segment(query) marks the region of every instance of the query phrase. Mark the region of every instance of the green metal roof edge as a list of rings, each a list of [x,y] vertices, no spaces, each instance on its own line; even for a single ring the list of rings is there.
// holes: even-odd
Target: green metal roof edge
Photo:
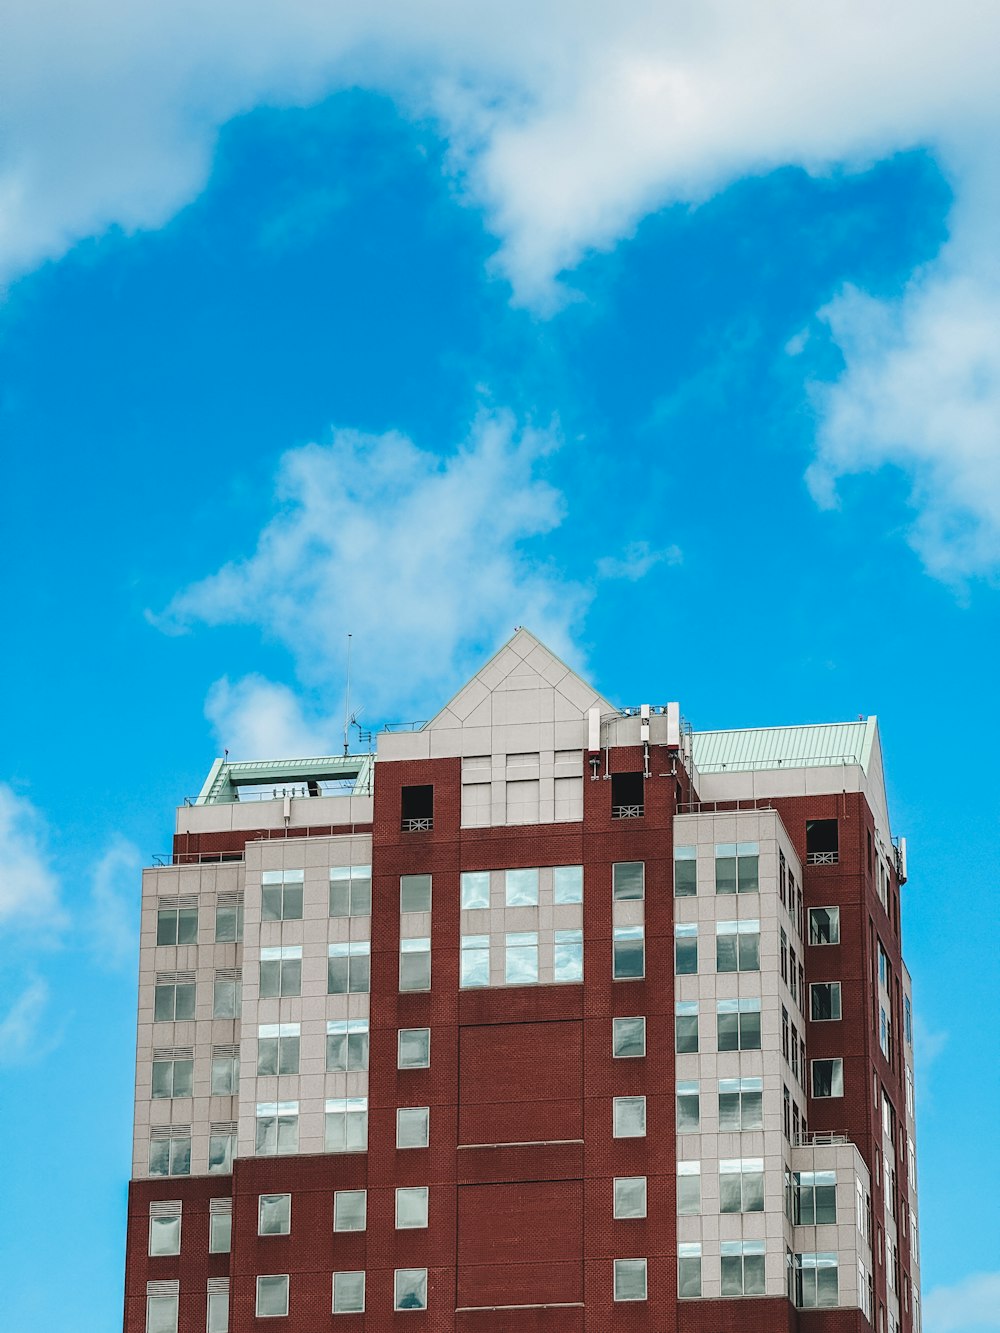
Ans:
[[[319,756],[306,758],[239,761],[216,759],[195,803],[199,805],[219,803],[223,792],[236,785],[233,778],[248,784],[287,780],[291,778],[306,779],[323,775],[334,777],[341,771],[345,777],[355,776],[355,791],[366,794],[376,756],[367,753],[362,755]]]
[[[785,725],[767,727],[694,731],[692,738],[694,763],[702,771],[758,771],[774,768],[835,766],[844,763],[857,763],[867,775],[877,729],[877,720],[873,717],[859,721]],[[829,742],[819,739],[832,733],[844,736],[844,743],[837,742],[836,752],[820,753],[820,744],[830,751]],[[724,742],[730,738],[733,742],[727,746]],[[708,743],[713,739],[717,740],[714,746]]]

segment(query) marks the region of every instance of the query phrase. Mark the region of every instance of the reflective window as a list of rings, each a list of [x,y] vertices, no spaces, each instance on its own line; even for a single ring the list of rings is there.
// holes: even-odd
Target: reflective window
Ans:
[[[833,1021],[841,1019],[841,986],[839,982],[823,982],[810,984],[810,1016],[813,1021]]]
[[[222,1290],[209,1290],[207,1294],[207,1333],[228,1333],[229,1327],[229,1293],[228,1286]]]
[[[466,935],[461,938],[460,985],[464,988],[488,987],[490,983],[490,935]]]
[[[759,953],[760,925],[758,920],[716,922],[717,950],[716,966],[718,972],[759,971],[760,967]]]
[[[427,1309],[427,1269],[396,1269],[394,1275],[394,1310]]]
[[[461,909],[484,909],[490,906],[490,874],[487,870],[477,872],[463,872],[460,879],[461,889]]]
[[[212,1095],[236,1095],[239,1090],[239,1056],[235,1054],[214,1054],[212,1059],[211,1074],[211,1089]]]
[[[678,1298],[697,1298],[701,1296],[702,1289],[701,1272],[701,1243],[679,1243],[677,1247],[678,1255]]]
[[[697,892],[697,846],[674,846],[674,890],[675,896],[695,896]]]
[[[680,975],[696,974],[698,970],[698,928],[696,924],[676,924],[674,929],[675,937],[675,974]]]
[[[836,1171],[819,1171],[814,1172],[798,1172],[794,1174],[794,1224],[799,1225],[818,1225],[837,1222],[836,1185]]]
[[[283,1235],[290,1234],[291,1226],[291,1194],[263,1194],[259,1196],[258,1215],[258,1235]]]
[[[332,944],[328,945],[328,994],[367,993],[370,989],[370,940]]]
[[[181,1212],[179,1203],[175,1205],[157,1204],[151,1205],[149,1223],[148,1252],[149,1256],[171,1256],[180,1254],[181,1230]],[[177,1211],[169,1215],[164,1215],[163,1209],[174,1206]]]
[[[333,1277],[333,1313],[358,1313],[365,1311],[365,1280],[366,1276],[364,1271],[350,1271],[348,1272],[334,1272]]]
[[[613,1134],[615,1138],[636,1137],[644,1137],[646,1133],[646,1100],[644,1096],[635,1097],[616,1097],[613,1101]]]
[[[732,1159],[719,1161],[720,1213],[738,1213],[764,1211],[764,1188],[763,1159]]]
[[[517,932],[505,934],[505,981],[507,985],[517,985],[534,984],[538,982],[538,932]]]
[[[211,1211],[209,1221],[209,1253],[231,1253],[231,1238],[232,1220],[231,1207],[223,1211]],[[231,1201],[225,1200],[226,1205]]]
[[[700,1126],[700,1104],[699,1083],[695,1081],[679,1081],[676,1086],[676,1125],[678,1133],[698,1132]]]
[[[817,1098],[836,1098],[844,1096],[843,1059],[818,1059],[812,1061],[812,1095]]]
[[[327,1050],[326,1067],[328,1072],[351,1071],[362,1071],[368,1069],[369,1051],[369,1019],[351,1019],[347,1020],[332,1020],[327,1022]]]
[[[367,1098],[328,1099],[325,1104],[325,1152],[363,1152],[367,1150],[368,1136],[368,1115]]]
[[[271,1103],[258,1103],[256,1107],[256,1155],[284,1155],[298,1153],[298,1101]]]
[[[740,1132],[762,1128],[762,1079],[758,1077],[719,1080],[719,1132]]]
[[[213,1018],[236,1018],[240,1017],[241,1001],[241,982],[235,979],[217,978],[214,983],[213,1004]]]
[[[298,1074],[299,1070],[300,1024],[287,1024],[285,1025],[261,1025],[258,1030],[258,1057],[257,1072],[259,1076],[272,1075]]]
[[[817,945],[840,944],[840,907],[809,908],[809,944]]]
[[[209,1173],[231,1173],[233,1158],[235,1154],[237,1137],[235,1132],[229,1131],[223,1133],[217,1132],[209,1134],[209,1152],[208,1169]]]
[[[759,847],[755,841],[746,843],[718,844],[715,849],[716,883],[716,893],[721,894],[732,894],[759,891],[758,867]]]
[[[701,1166],[699,1161],[683,1161],[677,1163],[677,1212],[683,1215],[695,1215],[701,1213]]]
[[[149,1151],[149,1175],[154,1176],[174,1176],[190,1174],[191,1139],[189,1134],[175,1137],[151,1139]]]
[[[176,1059],[158,1060],[154,1058],[152,1065],[152,1084],[151,1095],[153,1099],[181,1097],[191,1097],[193,1089],[193,1059]]]
[[[538,905],[538,869],[514,869],[505,871],[505,902],[508,907]]]
[[[256,1280],[256,1303],[255,1312],[258,1317],[277,1316],[284,1316],[288,1315],[289,1279],[287,1275],[280,1276],[258,1276]]]
[[[346,1190],[336,1191],[334,1195],[334,1232],[364,1231],[366,1227],[367,1201],[367,1191],[363,1190]]]
[[[185,1021],[195,1019],[195,983],[156,983],[154,991],[154,1021]]]
[[[838,1257],[836,1252],[794,1254],[795,1305],[807,1308],[837,1305],[839,1301],[838,1278]]]
[[[699,1049],[698,1006],[696,1001],[686,1002],[675,1003],[675,1049],[677,1053],[697,1053]]]
[[[398,1030],[398,1050],[397,1069],[427,1068],[430,1064],[430,1028],[413,1028]]]
[[[400,912],[421,912],[426,913],[431,911],[432,879],[431,874],[418,874],[414,875],[403,875],[400,879]]]
[[[744,1050],[761,1050],[760,998],[740,998],[717,1001],[717,1034],[719,1051]]]
[[[185,907],[183,908],[160,908],[157,914],[157,930],[156,941],[157,945],[185,945],[197,943],[198,923],[198,907]]]
[[[645,1301],[647,1297],[647,1262],[645,1258],[637,1259],[614,1259],[614,1301]]]
[[[301,995],[302,946],[285,946],[264,948],[260,952],[260,999],[285,997]]]
[[[371,865],[366,866],[342,867],[331,868],[329,874],[329,913],[331,917],[353,917],[371,916]]]
[[[396,1145],[397,1149],[426,1148],[429,1143],[429,1107],[401,1107],[397,1109],[396,1126]]]
[[[647,1213],[647,1180],[644,1175],[634,1177],[614,1178],[614,1219],[646,1218]]]
[[[568,904],[583,903],[583,867],[578,865],[572,866],[558,866],[553,869],[553,899],[555,904]]]
[[[419,992],[431,990],[431,950],[429,937],[404,939],[400,940],[399,971],[399,988],[401,992]]]
[[[304,871],[300,870],[288,871],[263,871],[262,876],[261,903],[261,921],[302,920]]]
[[[225,905],[219,904],[216,909],[215,938],[216,942],[240,942],[243,938],[243,918],[244,910],[242,904]]]
[[[644,977],[644,926],[639,926],[613,927],[613,979],[637,979]]]
[[[177,1294],[147,1297],[146,1324],[146,1333],[177,1333],[178,1321],[178,1310],[179,1298]]]
[[[721,1241],[721,1275],[723,1296],[745,1296],[765,1294],[765,1242],[761,1240]]]
[[[554,978],[555,982],[578,982],[583,980],[583,929],[554,931],[554,950],[553,954]]]
[[[613,1018],[613,1057],[618,1058],[627,1058],[644,1057],[646,1053],[646,1043],[645,1016]]]
[[[612,868],[613,898],[617,900],[635,900],[644,898],[644,862],[623,862],[614,864]]]
[[[395,1192],[395,1224],[397,1229],[419,1229],[428,1227],[428,1187],[398,1187]]]

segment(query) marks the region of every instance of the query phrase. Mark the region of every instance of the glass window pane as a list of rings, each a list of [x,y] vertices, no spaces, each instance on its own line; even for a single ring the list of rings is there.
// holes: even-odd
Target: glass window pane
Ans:
[[[620,927],[614,929],[613,948],[613,979],[636,979],[644,977],[644,936],[642,927]]]
[[[174,1295],[168,1296],[153,1296],[147,1297],[147,1312],[146,1333],[176,1333],[178,1316],[178,1297]]]
[[[432,878],[428,873],[418,875],[403,875],[400,880],[400,911],[405,912],[429,912],[431,908],[431,896]]]
[[[716,894],[735,894],[737,890],[736,856],[720,856],[717,851],[715,866],[716,874]]]
[[[675,1017],[675,1048],[677,1053],[697,1053],[699,1049],[698,1015],[694,1014],[688,1015],[682,1014]],[[720,1050],[724,1048],[720,1044]]]
[[[515,869],[505,871],[505,887],[506,903],[507,907],[520,906],[538,906],[538,869]]]
[[[431,984],[431,955],[429,948],[424,952],[404,952],[399,955],[399,989],[403,992],[417,992],[430,990]]]
[[[198,912],[196,907],[179,909],[177,916],[177,941],[179,945],[196,944],[198,932]]]
[[[738,855],[738,893],[759,892],[758,867],[758,855]]]
[[[697,848],[693,846],[676,846],[674,850],[674,890],[675,896],[695,896],[697,892]]]
[[[177,985],[175,989],[175,1017],[177,1021],[193,1020],[195,1016],[195,984],[186,983]]]
[[[687,975],[696,974],[698,970],[698,944],[697,937],[681,936],[675,938],[675,971],[677,975]]]
[[[150,1216],[148,1252],[150,1256],[169,1255],[180,1254],[181,1216],[168,1217]]]
[[[429,1136],[429,1108],[424,1107],[397,1108],[397,1125],[396,1144],[397,1148],[423,1148],[428,1146]]]
[[[615,1259],[614,1264],[614,1297],[615,1301],[646,1300],[646,1259]]]
[[[642,899],[644,895],[644,862],[624,862],[613,864],[613,896],[615,900],[629,900]]]
[[[554,981],[559,982],[577,982],[583,980],[583,941],[582,930],[571,930],[569,931],[556,931],[554,937]]]
[[[398,1067],[402,1069],[407,1068],[428,1067],[430,1062],[430,1031],[427,1027],[426,1028],[400,1029],[398,1036]]]
[[[461,876],[461,908],[466,909],[479,909],[488,908],[490,904],[490,875],[488,871],[463,872]]]
[[[627,1018],[617,1018],[613,1020],[613,1055],[620,1058],[641,1057],[645,1055],[645,1017],[629,1017]]]
[[[645,1176],[616,1178],[614,1182],[614,1215],[615,1219],[644,1218],[647,1212],[647,1182]]]
[[[366,1228],[367,1195],[365,1190],[352,1190],[350,1191],[336,1191],[334,1197],[334,1230],[339,1232],[362,1231]]]
[[[258,1235],[268,1235],[289,1234],[291,1225],[291,1196],[287,1194],[261,1195],[259,1201]]]
[[[701,1296],[701,1257],[697,1257],[680,1255],[678,1261],[678,1296],[686,1298],[696,1298]]]
[[[509,985],[535,984],[538,980],[538,955],[537,934],[530,932],[519,932],[506,934],[505,957],[505,982]]]
[[[583,899],[583,866],[559,866],[554,868],[553,875],[553,899],[556,904],[566,904],[581,903]]]
[[[395,1310],[422,1309],[427,1308],[427,1269],[396,1269],[394,1276],[394,1306]]]
[[[613,1115],[614,1137],[644,1137],[646,1133],[646,1098],[641,1097],[618,1097],[613,1100]]]
[[[231,1249],[231,1234],[232,1218],[231,1213],[210,1213],[209,1238],[209,1253],[229,1253]]]
[[[333,1273],[333,1313],[350,1313],[363,1312],[365,1308],[365,1272],[361,1271]]]
[[[426,1228],[428,1224],[428,1187],[402,1187],[396,1189],[396,1219],[395,1224],[397,1229],[407,1229]]]
[[[288,1311],[288,1276],[257,1276],[257,1291],[256,1312],[257,1316],[285,1316]]]

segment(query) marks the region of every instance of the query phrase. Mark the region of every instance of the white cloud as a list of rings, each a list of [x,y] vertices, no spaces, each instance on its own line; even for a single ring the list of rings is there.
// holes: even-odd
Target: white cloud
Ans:
[[[658,564],[665,563],[672,565],[680,564],[682,557],[682,553],[679,547],[674,545],[658,550],[653,549],[648,541],[636,541],[627,545],[620,556],[601,558],[597,563],[597,573],[603,579],[621,579],[632,582],[639,581]]]
[[[459,681],[521,623],[533,628],[558,652],[569,651],[572,630],[590,601],[590,593],[547,568],[532,552],[532,539],[556,529],[564,517],[563,496],[540,475],[545,457],[557,444],[553,431],[518,429],[510,414],[482,412],[458,450],[444,457],[424,451],[400,434],[369,436],[338,430],[329,446],[311,445],[288,452],[281,461],[278,484],[279,512],[260,533],[255,554],[178,593],[160,621],[166,625],[253,623],[291,650],[304,683],[323,698],[318,720],[309,722],[288,690],[257,677],[215,683],[206,707],[223,743],[243,754],[308,749],[338,733],[348,631],[353,635],[353,706],[365,723],[403,719],[398,710],[426,706],[445,684]]]
[[[989,1333],[1000,1328],[1000,1272],[972,1275],[951,1286],[934,1288],[927,1294],[924,1304],[924,1328],[927,1333]]]
[[[807,7],[798,0],[645,0],[624,9],[594,0],[509,0],[503,5],[469,5],[463,0],[340,0],[240,1],[155,0],[139,7],[128,0],[11,0],[5,14],[5,143],[0,169],[0,250],[12,276],[104,229],[158,227],[204,187],[219,125],[255,104],[306,104],[336,89],[359,86],[388,92],[410,114],[435,118],[449,142],[451,169],[498,239],[497,268],[513,282],[517,298],[543,310],[561,299],[554,280],[590,251],[614,247],[650,211],[675,201],[697,204],[736,179],[791,164],[815,172],[856,167],[914,145],[930,147],[949,174],[957,194],[953,241],[939,267],[920,277],[901,303],[880,305],[847,291],[826,312],[847,361],[844,377],[823,403],[820,456],[810,484],[829,501],[839,474],[894,464],[905,471],[919,515],[911,538],[932,572],[953,579],[994,571],[999,559],[997,332],[1000,286],[992,267],[1000,82],[995,73],[1000,7],[977,0],[849,0]]]
[[[94,866],[91,879],[91,896],[86,920],[95,957],[104,965],[111,967],[133,966],[137,960],[141,867],[141,857],[137,847],[119,834]]]
[[[57,930],[65,919],[59,900],[59,882],[51,863],[46,830],[39,812],[29,800],[16,794],[9,785],[0,783],[0,928],[15,929],[29,927],[43,933]]]
[[[0,1017],[0,1064],[13,1064],[37,1057],[49,1048],[40,1046],[38,1041],[49,1000],[49,988],[44,980],[37,978],[30,982]]]

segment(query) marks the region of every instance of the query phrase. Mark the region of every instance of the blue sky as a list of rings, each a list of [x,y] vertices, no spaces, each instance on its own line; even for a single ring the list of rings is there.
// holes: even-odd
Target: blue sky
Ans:
[[[1000,284],[993,237],[997,95],[985,52],[996,48],[997,20],[959,0],[944,32],[930,7],[844,3],[838,26],[785,5],[660,4],[611,29],[602,7],[548,0],[518,27],[519,4],[471,19],[445,0],[423,12],[384,2],[330,17],[296,0],[277,35],[263,5],[221,6],[211,26],[186,2],[137,16],[116,0],[96,3],[108,42],[88,41],[71,6],[12,6],[8,137],[1,163],[0,423],[7,649],[0,664],[0,1107],[17,1134],[0,1237],[9,1325],[26,1333],[58,1326],[71,1288],[79,1333],[116,1327],[120,1314],[134,1032],[135,936],[140,867],[169,848],[173,805],[197,791],[215,754],[321,752],[339,746],[346,632],[354,633],[354,697],[366,725],[427,717],[519,623],[527,624],[619,703],[678,698],[696,728],[842,719],[879,714],[895,829],[910,841],[904,928],[918,1008],[922,1251],[927,1333],[1000,1329],[996,1228],[980,1131],[996,1124],[997,1059],[982,1060],[999,977],[990,923],[997,882],[996,674],[1000,509]],[[62,1255],[58,1288],[45,1266],[53,1245]]]

